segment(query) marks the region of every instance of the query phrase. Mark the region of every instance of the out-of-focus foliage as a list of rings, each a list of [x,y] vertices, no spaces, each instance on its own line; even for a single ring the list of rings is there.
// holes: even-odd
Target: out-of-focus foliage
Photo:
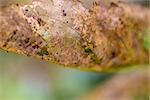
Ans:
[[[148,100],[149,98],[149,83],[148,81],[150,78],[148,75],[148,71],[147,68],[149,67],[145,67],[143,66],[148,66],[146,65],[142,66],[145,68],[137,68],[130,70],[118,73],[106,82],[99,87],[94,91],[91,92],[87,95],[86,95],[84,99],[80,99],[83,100],[115,100]]]
[[[92,90],[107,78],[113,75],[112,73],[101,73],[89,72],[85,72],[78,70],[67,68],[61,67],[57,67],[57,65],[52,65],[48,63],[30,58],[2,51],[0,51],[0,100],[75,100],[80,97],[84,95]]]

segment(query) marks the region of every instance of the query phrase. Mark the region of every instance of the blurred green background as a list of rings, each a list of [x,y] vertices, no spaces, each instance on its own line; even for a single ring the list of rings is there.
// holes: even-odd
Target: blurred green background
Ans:
[[[111,76],[112,76],[112,73],[107,73],[87,72],[74,69],[61,67],[57,65],[52,65],[49,63],[43,61],[28,57],[26,57],[11,53],[8,53],[4,51],[0,51],[0,100],[75,100],[81,96],[82,96],[86,94],[96,88],[96,86],[103,82],[106,79]]]

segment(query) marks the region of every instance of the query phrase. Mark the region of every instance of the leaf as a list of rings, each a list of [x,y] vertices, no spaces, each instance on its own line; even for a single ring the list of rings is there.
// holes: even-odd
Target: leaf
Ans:
[[[129,64],[140,64],[145,63],[148,59],[148,51],[144,47],[144,43],[143,38],[145,34],[144,30],[148,27],[148,22],[144,19],[149,18],[148,9],[133,5],[126,4],[120,3],[117,4],[113,3],[108,7],[97,3],[98,2],[93,2],[93,6],[90,8],[85,8],[81,2],[74,0],[32,0],[31,4],[18,4],[14,3],[10,5],[3,7],[2,5],[2,10],[0,10],[0,48],[5,50],[14,52],[20,54],[37,57],[45,60],[51,62],[67,66],[88,70],[93,70],[97,71],[106,70],[110,68],[116,68],[113,66],[119,66]],[[142,9],[142,11],[139,15],[139,13]]]

